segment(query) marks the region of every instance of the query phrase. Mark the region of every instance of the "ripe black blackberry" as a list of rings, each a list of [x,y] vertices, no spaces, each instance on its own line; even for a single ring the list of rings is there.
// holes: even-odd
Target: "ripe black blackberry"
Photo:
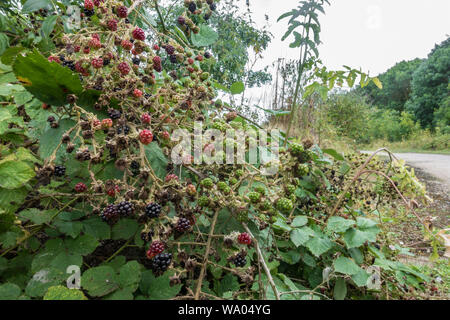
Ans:
[[[140,174],[140,164],[136,161],[132,161],[130,165],[131,173],[132,171],[133,176],[136,176]]]
[[[100,84],[96,84],[93,88],[94,90],[101,91],[103,90],[103,86]]]
[[[155,273],[159,273],[164,272],[167,270],[170,265],[172,261],[172,254],[170,253],[164,253],[156,255],[152,261],[152,269]]]
[[[108,66],[109,65],[111,60],[108,58],[103,58],[103,66]]]
[[[94,9],[90,10],[89,10],[85,8],[84,9],[84,14],[88,17],[90,17],[94,15],[95,14],[95,10]]]
[[[128,135],[130,131],[130,127],[126,125],[122,126],[119,126],[117,129],[117,134],[122,134],[122,133],[126,135]]]
[[[54,171],[54,175],[57,177],[62,177],[64,176],[66,172],[66,168],[63,166],[56,165]]]
[[[142,232],[141,235],[141,239],[145,242],[151,242],[154,235],[154,232],[152,231],[148,231],[150,232]]]
[[[204,55],[205,58],[207,59],[211,58],[211,53],[209,52],[205,52]]]
[[[133,57],[132,60],[133,64],[136,65],[140,65],[141,60],[139,58],[135,57]]]
[[[174,53],[173,55],[171,55],[170,54],[169,59],[172,64],[176,64],[178,62],[177,57]]]
[[[127,201],[124,201],[117,204],[117,211],[119,215],[124,217],[133,215],[134,211],[134,205],[131,203]]]
[[[119,217],[119,213],[118,213],[116,205],[111,204],[104,208],[100,216],[103,221],[109,223],[116,223]]]
[[[190,229],[191,225],[189,220],[185,218],[179,218],[179,219],[176,226],[176,230],[180,232],[184,232]]]
[[[147,217],[152,218],[158,218],[161,212],[162,208],[160,204],[156,203],[151,203],[146,206],[145,212]]]
[[[108,112],[109,117],[113,120],[116,120],[120,118],[122,114],[121,111],[114,109],[109,109]]]
[[[213,3],[209,5],[211,11],[215,11],[217,9],[217,5],[214,3]]]
[[[70,60],[65,60],[62,62],[62,66],[69,68],[71,71],[75,71],[75,65],[74,61]]]
[[[188,8],[191,13],[193,13],[197,10],[197,6],[195,2],[192,2],[190,3]]]
[[[240,254],[238,254],[234,257],[233,262],[234,263],[236,267],[244,267],[246,265],[246,261],[247,262],[245,257]]]

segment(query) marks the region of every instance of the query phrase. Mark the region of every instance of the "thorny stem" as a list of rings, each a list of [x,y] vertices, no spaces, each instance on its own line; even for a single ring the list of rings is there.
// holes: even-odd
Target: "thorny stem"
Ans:
[[[199,298],[201,291],[203,279],[205,275],[206,268],[209,257],[209,253],[211,248],[211,244],[216,224],[220,210],[218,209],[217,209],[214,216],[208,238],[205,252],[204,259],[200,274],[198,281],[196,290],[194,298],[195,300],[199,300]]]
[[[275,295],[276,300],[280,300],[280,295],[277,289],[269,269],[265,261],[260,248],[258,242],[248,227],[247,224],[243,223],[242,224],[247,233],[251,236],[252,240],[255,244],[256,249],[258,257],[259,260],[262,265],[268,279],[269,283],[270,284]]]

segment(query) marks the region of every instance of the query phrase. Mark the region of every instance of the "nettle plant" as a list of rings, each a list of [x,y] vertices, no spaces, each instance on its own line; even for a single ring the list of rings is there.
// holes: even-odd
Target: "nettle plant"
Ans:
[[[145,21],[147,11],[159,12],[158,2],[136,1],[130,6],[120,1],[85,0],[80,25],[72,32],[65,31],[65,19],[57,18],[66,11],[64,2],[45,11],[46,1],[30,1],[43,13],[55,22],[47,33],[55,48],[45,56],[32,46],[13,45],[1,56],[0,167],[0,243],[0,299],[216,299],[340,299],[367,296],[382,298],[386,287],[391,296],[413,287],[420,290],[427,277],[397,262],[377,222],[368,216],[380,202],[400,198],[409,209],[411,204],[402,194],[419,199],[425,196],[414,177],[401,167],[387,166],[371,157],[367,161],[356,155],[346,159],[334,150],[322,150],[311,142],[291,143],[279,150],[279,171],[273,175],[260,174],[265,164],[212,165],[192,163],[192,154],[185,154],[183,166],[171,162],[171,151],[178,143],[170,139],[174,130],[185,129],[193,136],[195,120],[203,123],[204,128],[225,131],[256,128],[219,100],[210,75],[202,70],[202,64],[213,58],[201,43],[209,43],[214,30],[202,33],[207,27],[200,14],[215,10],[214,0],[185,1],[185,11],[177,20],[179,31],[167,30],[163,20],[156,27],[140,28],[133,21]],[[205,141],[201,147],[216,157],[211,141]],[[244,143],[250,145],[258,136],[249,136]]]

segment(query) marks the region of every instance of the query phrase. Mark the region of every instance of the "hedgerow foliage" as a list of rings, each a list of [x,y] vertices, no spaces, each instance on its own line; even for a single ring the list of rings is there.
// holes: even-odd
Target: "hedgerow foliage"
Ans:
[[[425,276],[397,261],[372,214],[379,204],[400,198],[409,209],[410,203],[404,196],[420,200],[426,195],[413,174],[398,164],[387,165],[374,159],[355,155],[345,158],[334,150],[322,150],[308,141],[292,143],[280,150],[280,171],[274,176],[261,175],[264,164],[220,165],[194,164],[187,161],[181,167],[170,162],[171,149],[178,143],[170,140],[173,130],[185,129],[193,136],[193,121],[202,121],[205,129],[236,130],[254,127],[218,99],[213,79],[203,69],[203,63],[212,63],[214,58],[206,49],[216,34],[201,15],[214,9],[213,0],[185,1],[185,12],[178,18],[179,30],[156,29],[150,22],[143,31],[135,22],[145,23],[149,11],[158,13],[157,0],[145,8],[142,0],[130,5],[117,0],[94,1],[86,0],[80,27],[70,30],[65,15],[69,1],[60,1],[56,7],[47,7],[47,1],[27,1],[22,9],[37,30],[47,46],[29,44],[28,38],[2,33],[10,46],[1,57],[0,162],[0,214],[1,220],[0,299],[215,299],[338,299],[383,296],[385,287],[394,295],[400,295],[405,285],[421,290]],[[78,266],[81,271],[81,288],[67,289],[66,280]],[[382,272],[373,274],[372,266],[378,266]],[[185,154],[184,159],[190,160],[192,155]]]

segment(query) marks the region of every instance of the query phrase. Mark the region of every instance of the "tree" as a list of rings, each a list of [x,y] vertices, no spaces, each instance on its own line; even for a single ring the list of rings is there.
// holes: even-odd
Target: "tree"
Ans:
[[[448,83],[450,75],[450,38],[449,38],[433,49],[428,58],[414,73],[412,81],[412,95],[406,105],[407,110],[413,113],[420,122],[423,127],[435,127],[436,123],[434,113],[443,105],[449,94],[448,87]]]
[[[384,73],[379,76],[379,78],[383,85],[383,89],[379,90],[373,83],[364,88],[358,88],[357,91],[368,96],[370,102],[374,105],[380,108],[384,108],[393,109],[400,112],[404,110],[405,104],[409,99],[411,95],[411,82],[414,73],[421,64],[424,61],[418,58],[410,61],[403,61],[397,64]]]

